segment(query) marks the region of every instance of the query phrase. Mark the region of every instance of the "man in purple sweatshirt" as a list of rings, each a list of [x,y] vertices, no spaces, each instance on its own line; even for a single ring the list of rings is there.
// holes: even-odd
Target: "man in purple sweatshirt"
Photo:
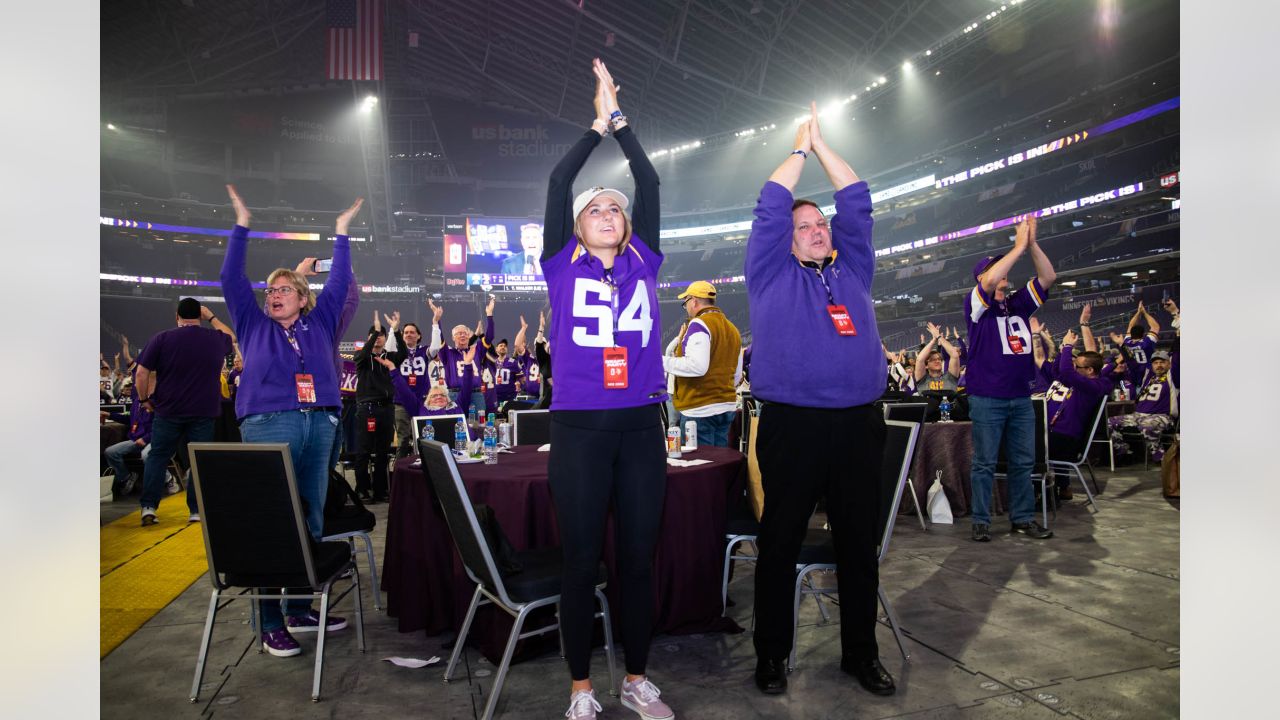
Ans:
[[[144,465],[143,491],[141,498],[141,525],[145,527],[158,523],[156,511],[162,496],[169,462],[180,449],[190,442],[213,441],[214,421],[221,413],[221,372],[226,356],[232,352],[234,336],[230,328],[214,317],[211,311],[193,298],[184,298],[177,304],[177,327],[160,333],[151,339],[137,359],[135,394],[141,407],[153,412],[151,448]],[[199,520],[197,502],[193,492],[187,492],[187,502],[191,521]],[[201,319],[209,321],[212,328],[201,327]]]
[[[1047,398],[1047,416],[1049,425],[1049,457],[1054,460],[1075,461],[1083,445],[1091,440],[1088,436],[1100,404],[1105,403],[1112,387],[1112,381],[1103,375],[1104,358],[1099,352],[1087,350],[1073,357],[1074,346],[1078,338],[1074,331],[1068,330],[1064,337],[1058,361],[1057,380]],[[1057,477],[1058,498],[1068,501],[1072,496],[1069,487],[1069,476],[1064,473]]]
[[[966,379],[973,438],[973,456],[971,470],[972,498],[972,540],[989,543],[990,506],[996,465],[1001,445],[1005,445],[1008,462],[1011,530],[1041,540],[1053,535],[1034,521],[1034,492],[1030,477],[1035,461],[1035,418],[1030,394],[1035,373],[1029,317],[1042,305],[1057,275],[1050,261],[1036,242],[1036,217],[1028,216],[1017,225],[1014,247],[1008,254],[982,258],[974,268],[975,287],[965,298],[965,317],[970,345]],[[1023,287],[1009,293],[1008,274],[1022,254],[1030,253],[1037,274]]]
[[[810,118],[800,125],[793,151],[767,180],[758,198],[745,262],[753,346],[752,393],[764,403],[759,422],[757,449],[765,497],[758,542],[759,554],[755,583],[757,622],[754,644],[757,655],[756,684],[766,695],[786,692],[786,662],[793,643],[793,593],[795,564],[817,501],[825,495],[837,559],[841,623],[842,669],[875,695],[895,693],[894,681],[879,662],[876,638],[878,570],[877,562],[879,493],[885,429],[882,413],[872,403],[884,393],[884,357],[870,290],[875,269],[869,187],[822,139],[815,107]],[[791,196],[810,152],[814,153],[834,186],[836,213],[829,223],[815,203]]]

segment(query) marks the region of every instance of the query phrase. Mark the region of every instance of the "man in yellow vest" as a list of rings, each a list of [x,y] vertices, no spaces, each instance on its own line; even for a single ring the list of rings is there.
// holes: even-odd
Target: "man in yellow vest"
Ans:
[[[674,381],[673,401],[682,430],[688,420],[696,421],[698,446],[728,447],[728,430],[735,415],[736,403],[735,387],[741,382],[741,334],[716,305],[716,289],[710,282],[696,280],[679,297],[689,318],[679,335],[668,345],[663,360],[664,369]]]

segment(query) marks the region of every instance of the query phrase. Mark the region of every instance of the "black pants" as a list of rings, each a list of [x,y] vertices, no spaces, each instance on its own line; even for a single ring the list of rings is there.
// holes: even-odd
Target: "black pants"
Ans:
[[[389,402],[378,404],[360,401],[357,408],[355,433],[357,440],[357,453],[354,459],[357,492],[371,493],[375,498],[384,499],[388,496],[388,469],[390,458],[390,447],[394,430],[394,406]],[[371,432],[367,429],[369,417],[375,420],[375,430]],[[370,468],[372,459],[372,481]]]
[[[1079,455],[1082,439],[1075,437],[1051,431],[1049,435],[1049,441],[1048,450],[1050,459],[1054,460],[1074,462]],[[1069,486],[1071,476],[1069,473],[1057,472],[1055,483],[1056,488],[1065,488]]]
[[[764,494],[755,582],[756,627],[754,645],[759,658],[782,659],[789,655],[793,639],[793,603],[797,558],[817,502],[824,497],[836,553],[842,652],[858,660],[878,657],[875,629],[877,616],[879,488],[886,432],[881,411],[872,405],[840,409],[822,409],[767,403],[761,410],[756,445]]]
[[[560,606],[561,630],[572,679],[581,680],[589,678],[595,587],[609,508],[613,506],[620,605],[617,609],[628,674],[641,675],[645,672],[653,621],[652,565],[665,495],[666,471],[664,437],[658,405],[603,411],[552,411],[549,477],[564,556],[564,566]]]

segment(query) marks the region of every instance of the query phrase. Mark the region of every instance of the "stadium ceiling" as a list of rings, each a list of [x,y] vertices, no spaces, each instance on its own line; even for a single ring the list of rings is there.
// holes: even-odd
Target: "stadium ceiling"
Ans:
[[[435,102],[456,98],[581,123],[589,112],[593,83],[589,59],[603,57],[623,88],[621,99],[628,114],[658,136],[674,139],[731,131],[799,113],[810,99],[848,95],[1001,6],[991,0],[386,0],[385,90],[395,95],[418,94]],[[344,85],[324,79],[325,3],[308,0],[130,0],[102,4],[101,79],[104,106],[124,107],[176,97],[291,93]]]

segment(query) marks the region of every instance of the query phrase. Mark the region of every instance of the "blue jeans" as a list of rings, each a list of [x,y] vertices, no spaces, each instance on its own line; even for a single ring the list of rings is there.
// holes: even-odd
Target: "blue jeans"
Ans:
[[[1003,439],[1007,460],[1007,479],[1010,501],[1009,516],[1012,523],[1026,523],[1034,518],[1035,498],[1030,476],[1035,462],[1035,414],[1029,397],[1007,399],[978,396],[970,396],[969,409],[972,424],[973,454],[971,470],[972,500],[972,524],[990,524],[990,506],[993,490],[994,473]]]
[[[736,411],[728,411],[728,412],[706,417],[691,417],[678,412],[678,417],[683,437],[685,422],[694,421],[697,425],[697,439],[699,447],[705,446],[728,447],[728,431],[736,415]]]
[[[332,447],[338,432],[339,418],[335,412],[318,410],[313,412],[291,411],[270,412],[246,416],[241,422],[240,428],[243,441],[247,443],[288,443],[300,499],[304,504],[308,529],[317,542],[323,534],[323,512],[327,491]],[[281,603],[264,601],[260,605],[263,633],[275,630],[284,626]],[[312,605],[308,599],[292,599],[284,601],[284,613],[292,616],[305,615]]]
[[[211,417],[184,416],[166,417],[157,415],[153,418],[151,442],[151,448],[144,463],[143,490],[140,502],[141,507],[158,508],[160,500],[166,492],[166,478],[167,466],[177,452],[191,442],[210,442],[213,438],[215,419]],[[191,514],[199,512],[194,491],[187,491],[187,503]]]
[[[114,486],[119,487],[124,483],[129,474],[124,462],[126,458],[135,456],[140,454],[144,463],[150,452],[150,444],[140,447],[132,440],[125,440],[108,446],[103,452],[108,464],[113,469],[115,477]]]

